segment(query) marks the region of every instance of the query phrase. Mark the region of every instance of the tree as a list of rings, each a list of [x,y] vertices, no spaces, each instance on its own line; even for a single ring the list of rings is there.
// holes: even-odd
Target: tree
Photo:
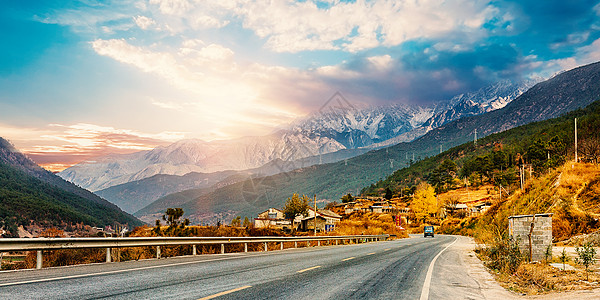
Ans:
[[[346,203],[354,201],[354,197],[349,193],[348,194],[343,196],[341,199],[342,203]]]
[[[294,229],[294,219],[299,215],[303,216],[307,216],[309,208],[308,202],[309,204],[309,199],[305,194],[301,197],[297,194],[293,194],[291,198],[288,198],[283,209],[286,219],[291,220],[292,230]]]
[[[231,220],[231,226],[234,227],[240,227],[241,225],[241,217],[239,216],[236,217]]]
[[[588,242],[581,247],[576,247],[575,249],[578,255],[578,258],[576,258],[576,262],[584,266],[586,270],[586,281],[589,280],[589,266],[593,264],[594,262],[594,258],[596,254],[596,250],[593,246],[592,242]]]
[[[415,214],[416,219],[421,221],[425,221],[427,217],[437,212],[437,202],[434,189],[430,184],[423,182],[417,186],[411,205],[411,209]]]
[[[445,159],[439,166],[426,176],[428,182],[435,187],[435,191],[439,193],[446,191],[454,186],[454,179],[456,175],[458,169],[456,163],[449,159]]]
[[[245,217],[243,223],[243,225],[242,226],[247,228],[248,227],[252,224],[250,222],[248,218],[249,217]]]
[[[162,216],[162,218],[170,227],[179,225],[179,219],[182,215],[183,217],[184,212],[182,208],[169,208],[166,210],[166,214]]]
[[[585,161],[597,164],[600,162],[600,138],[591,137],[582,141],[580,147],[580,152],[582,157],[582,161]]]
[[[566,252],[565,248],[563,248],[563,250],[559,256],[559,260],[562,262],[563,266],[563,270],[566,270],[566,262],[569,261],[569,258]]]
[[[384,198],[388,200],[392,199],[393,195],[393,194],[390,188],[388,187],[386,187],[385,194]]]

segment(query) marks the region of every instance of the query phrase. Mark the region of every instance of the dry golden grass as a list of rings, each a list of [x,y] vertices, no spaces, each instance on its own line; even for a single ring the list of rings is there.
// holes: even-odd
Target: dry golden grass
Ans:
[[[441,203],[446,203],[452,200],[458,200],[459,203],[472,202],[483,200],[491,197],[494,198],[498,198],[498,193],[497,189],[492,185],[484,185],[476,188],[471,187],[467,188],[462,188],[454,190],[439,194],[439,198]]]
[[[559,184],[556,189],[556,194],[564,198],[577,196],[584,186],[600,176],[600,166],[588,163],[576,163],[568,162],[557,170],[561,173],[559,181]]]
[[[336,231],[331,234],[340,235],[350,235],[373,234],[386,234],[395,235],[399,237],[408,237],[406,230],[398,230],[395,225],[392,215],[388,214],[376,214],[372,213],[358,214],[356,213],[351,215],[348,219],[343,220],[338,223]]]
[[[600,280],[600,276],[596,273],[589,273],[589,281],[586,281],[586,277],[585,270],[580,269],[564,271],[545,264],[538,264],[522,264],[514,274],[495,274],[497,279],[502,286],[510,290],[529,295],[543,294],[554,291],[560,291],[583,290],[595,288]]]

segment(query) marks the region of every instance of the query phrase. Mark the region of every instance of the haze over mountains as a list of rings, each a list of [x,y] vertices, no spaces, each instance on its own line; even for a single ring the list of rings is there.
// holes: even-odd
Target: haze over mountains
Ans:
[[[239,182],[208,192],[189,193],[177,199],[181,202],[173,202],[173,198],[168,196],[158,200],[178,204],[187,211],[186,216],[195,221],[214,221],[240,215],[252,216],[270,206],[280,207],[292,193],[317,194],[319,199],[336,200],[342,195],[349,192],[354,193],[364,187],[385,177],[400,168],[407,165],[414,154],[416,158],[439,154],[440,145],[447,149],[472,140],[475,128],[481,137],[533,122],[549,119],[579,108],[584,107],[600,98],[600,62],[562,73],[546,81],[539,83],[501,109],[475,116],[461,118],[434,129],[422,137],[409,143],[402,143],[383,149],[376,150],[339,162],[312,166],[276,175]],[[156,202],[152,204],[153,210],[144,209],[134,214],[143,219],[149,219],[166,207]]]
[[[85,161],[61,172],[59,176],[89,190],[98,191],[122,184],[144,179],[159,174],[182,176],[191,172],[208,173],[230,170],[246,170],[259,168],[264,165],[278,160],[290,162],[304,159],[303,163],[296,163],[297,167],[303,167],[316,163],[324,163],[336,161],[364,153],[368,149],[374,149],[389,145],[412,140],[424,134],[433,128],[464,116],[474,115],[502,107],[535,83],[535,81],[527,81],[516,83],[505,81],[472,93],[459,95],[447,102],[428,107],[413,106],[398,104],[381,107],[355,108],[340,95],[345,104],[340,107],[338,103],[327,103],[319,112],[312,115],[270,135],[258,137],[246,137],[234,140],[204,142],[200,140],[183,140],[167,146],[125,155],[111,155],[92,161]],[[322,156],[325,154],[354,149],[362,149],[337,155]],[[275,173],[269,172],[254,172],[255,174],[270,175]],[[309,159],[316,156],[320,159]]]

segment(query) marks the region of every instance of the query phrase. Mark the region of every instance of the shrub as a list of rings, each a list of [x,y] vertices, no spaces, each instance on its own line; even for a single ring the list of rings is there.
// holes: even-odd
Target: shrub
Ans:
[[[507,236],[503,236],[500,238],[496,238],[493,242],[482,249],[480,253],[485,257],[485,265],[489,268],[503,273],[507,273],[511,274],[515,273],[521,264],[522,260],[522,255],[519,249],[517,242]]]

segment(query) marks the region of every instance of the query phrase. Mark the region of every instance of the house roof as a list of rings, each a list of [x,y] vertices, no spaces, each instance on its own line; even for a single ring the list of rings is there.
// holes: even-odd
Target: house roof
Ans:
[[[343,217],[329,210],[323,209],[321,210],[318,211],[318,212],[323,215],[334,218],[341,218]]]
[[[332,218],[337,218],[341,219],[343,217],[329,210],[323,209],[318,209],[317,212],[317,216],[322,216],[320,215],[326,216]],[[314,208],[313,207],[309,207],[309,211],[310,210],[314,212]]]
[[[275,208],[270,208],[266,210],[259,213],[260,214],[267,212],[269,212],[271,210],[275,210],[280,212],[283,213],[283,211],[279,209]]]

